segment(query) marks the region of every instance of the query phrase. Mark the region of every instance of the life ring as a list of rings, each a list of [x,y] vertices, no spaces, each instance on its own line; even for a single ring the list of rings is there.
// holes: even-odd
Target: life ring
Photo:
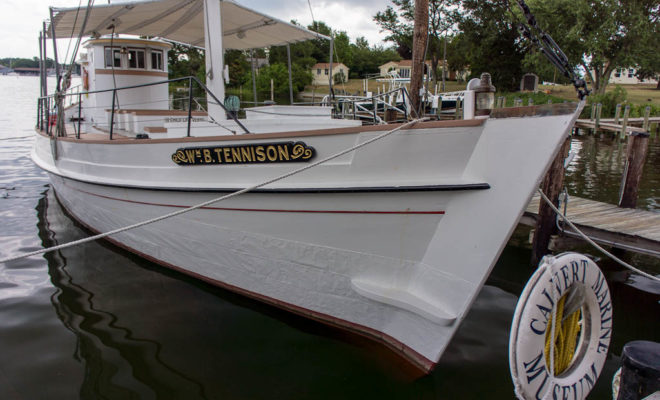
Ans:
[[[517,397],[521,399],[584,399],[594,386],[606,359],[612,333],[612,307],[609,289],[604,276],[594,261],[583,255],[575,253],[565,253],[554,257],[545,257],[526,285],[517,304],[510,334],[509,353],[510,369]],[[552,344],[553,320],[557,321],[554,331],[556,340]],[[554,374],[549,373],[553,364]]]

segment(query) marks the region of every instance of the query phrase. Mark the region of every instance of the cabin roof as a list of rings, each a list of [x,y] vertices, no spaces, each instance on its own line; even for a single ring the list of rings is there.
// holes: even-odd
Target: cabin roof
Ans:
[[[162,38],[199,47],[204,47],[205,28],[204,19],[204,0],[143,0],[139,1],[96,5],[92,6],[83,36],[99,36],[113,33],[114,24],[114,33]],[[246,49],[280,45],[318,38],[329,39],[325,36],[298,26],[277,19],[240,5],[230,0],[222,0],[221,5],[223,36],[223,45],[225,49]],[[87,7],[75,8],[53,8],[53,18],[52,23],[55,29],[56,37],[61,38],[77,37],[82,29],[85,14]],[[47,31],[51,36],[51,27]]]

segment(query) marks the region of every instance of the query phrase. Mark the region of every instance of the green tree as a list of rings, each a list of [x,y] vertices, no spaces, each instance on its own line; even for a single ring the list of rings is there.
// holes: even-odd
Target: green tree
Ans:
[[[498,89],[512,91],[517,90],[522,74],[522,63],[528,43],[520,40],[517,28],[508,9],[508,3],[497,0],[463,0],[462,4],[463,12],[459,24],[461,32],[460,44],[467,57],[472,77],[477,77],[483,72],[491,72],[493,83]]]
[[[289,94],[288,77],[288,65],[281,63],[275,63],[259,69],[256,79],[257,92],[270,92],[271,79],[273,80],[274,88],[274,94],[278,96],[283,96]],[[293,92],[295,94],[304,89],[305,85],[311,84],[312,80],[312,76],[310,71],[302,68],[298,65],[293,65],[292,70]],[[251,74],[245,84],[250,88],[252,84]]]
[[[379,72],[379,66],[389,61],[397,61],[402,58],[394,49],[378,46],[370,47],[368,41],[363,37],[358,37],[355,43],[351,44],[353,60],[349,66],[350,68],[349,74],[351,78],[362,78],[369,74],[374,74]]]
[[[612,72],[618,68],[625,68],[641,64],[646,58],[643,53],[651,50],[657,54],[660,37],[658,30],[658,18],[660,7],[657,0],[603,0],[599,1],[583,0],[529,0],[529,7],[535,15],[540,27],[552,36],[568,56],[570,62],[583,68],[592,84],[595,92],[600,94],[604,93]]]
[[[444,46],[447,35],[454,31],[459,15],[457,6],[459,0],[429,0],[429,26],[428,33],[429,39],[427,56],[431,61],[434,83],[437,83],[438,67],[440,61],[444,59]],[[381,32],[388,32],[387,40],[396,43],[400,49],[406,49],[405,53],[400,55],[411,59],[412,51],[408,57],[407,51],[412,48],[412,29],[414,22],[414,0],[391,0],[398,10],[397,12],[389,5],[385,11],[377,13],[374,19],[381,27]]]
[[[206,80],[206,75],[205,56],[203,51],[193,46],[187,46],[176,43],[172,43],[172,48],[168,54],[168,58],[169,78],[172,79],[188,76],[196,76],[203,84]]]

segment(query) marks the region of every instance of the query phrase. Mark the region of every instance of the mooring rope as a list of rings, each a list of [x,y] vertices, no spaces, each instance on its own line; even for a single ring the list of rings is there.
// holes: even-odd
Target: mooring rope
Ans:
[[[107,232],[59,245],[15,256],[10,257],[0,260],[0,263],[4,263],[74,246],[92,241],[140,227],[173,217],[222,201],[232,198],[256,189],[281,180],[315,167],[326,162],[363,147],[376,141],[384,138],[398,131],[412,126],[420,122],[427,120],[429,118],[419,118],[367,140],[363,142],[320,160],[263,182],[217,198],[183,209],[154,218]]]
[[[628,269],[656,282],[660,282],[660,278],[657,277],[638,269],[615,256],[599,245],[580,230],[564,215],[560,211],[545,194],[539,187],[538,191],[542,198],[560,218],[564,221],[581,237],[590,244],[613,260]]]

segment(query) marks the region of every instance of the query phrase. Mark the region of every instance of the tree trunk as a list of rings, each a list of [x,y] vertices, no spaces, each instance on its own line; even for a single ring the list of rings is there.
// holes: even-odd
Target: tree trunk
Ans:
[[[416,115],[420,109],[420,97],[419,93],[422,86],[422,80],[424,68],[424,54],[426,45],[429,17],[428,0],[415,0],[415,9],[414,13],[415,17],[413,39],[412,64],[411,72],[410,89],[411,105]]]

